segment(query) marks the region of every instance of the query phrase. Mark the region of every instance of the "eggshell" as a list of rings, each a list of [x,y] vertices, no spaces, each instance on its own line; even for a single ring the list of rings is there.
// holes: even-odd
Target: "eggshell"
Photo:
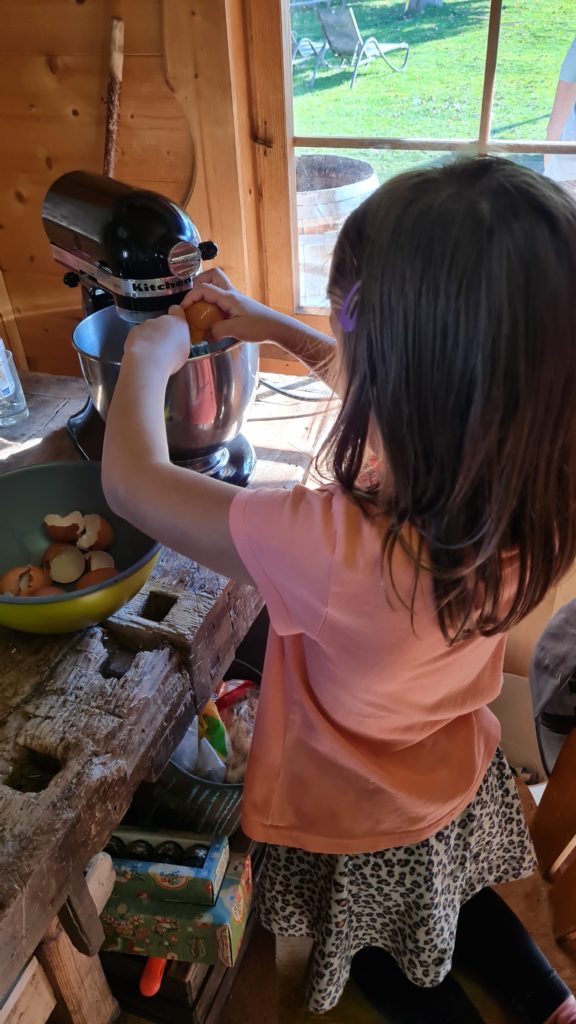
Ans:
[[[71,545],[61,542],[57,542],[50,545],[44,552],[42,556],[41,562],[43,569],[49,570],[50,560],[57,554],[64,549],[73,545]]]
[[[80,537],[84,530],[84,517],[79,511],[75,511],[65,516],[61,516],[56,514],[49,514],[44,517],[43,524],[45,532],[50,539],[57,542],[74,542]]]
[[[43,597],[60,595],[66,593],[62,588],[55,586],[47,586],[41,588],[35,592],[32,596],[37,597]]]
[[[50,578],[46,570],[28,565],[13,568],[4,573],[0,580],[0,593],[19,597],[34,596],[37,590],[42,587],[50,585]]]
[[[91,550],[105,550],[110,547],[114,539],[114,534],[111,526],[104,518],[97,514],[90,514],[85,517],[85,531],[77,542],[77,546],[80,550],[85,552]]]
[[[118,575],[118,570],[114,568],[108,567],[94,570],[84,574],[74,585],[74,590],[83,590],[113,578]]]
[[[64,545],[50,558],[48,567],[51,579],[56,583],[62,584],[66,584],[74,582],[84,573],[85,567],[85,562],[84,557],[75,545]]]
[[[115,568],[115,563],[113,558],[108,552],[100,550],[89,551],[85,556],[86,567],[89,572],[103,568]]]

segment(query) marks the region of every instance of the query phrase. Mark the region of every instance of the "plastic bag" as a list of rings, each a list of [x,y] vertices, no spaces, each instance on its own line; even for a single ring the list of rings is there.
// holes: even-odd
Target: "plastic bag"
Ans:
[[[220,757],[225,760],[231,755],[232,751],[224,724],[220,716],[218,708],[215,702],[210,700],[205,706],[199,716],[199,724],[198,733],[200,740],[205,738]]]
[[[174,753],[173,758],[180,768],[208,781],[217,782],[223,782],[226,774],[226,765],[223,760],[214,750],[206,738],[199,739],[199,721],[197,716],[187,730],[181,742]]]
[[[224,782],[226,774],[226,765],[222,760],[206,738],[202,738],[199,745],[198,756],[194,773],[199,777],[211,782],[220,783]]]
[[[179,767],[188,772],[194,773],[198,757],[198,748],[199,744],[198,735],[198,719],[196,716],[193,721],[186,731],[183,738],[173,754],[173,759]]]
[[[233,753],[227,758],[225,782],[236,785],[244,780],[255,722],[259,693],[258,686],[246,680],[231,680],[226,683],[216,702],[226,729]]]

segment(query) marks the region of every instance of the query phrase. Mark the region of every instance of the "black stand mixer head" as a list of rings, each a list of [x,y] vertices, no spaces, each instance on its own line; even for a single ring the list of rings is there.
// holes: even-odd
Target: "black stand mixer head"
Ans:
[[[42,218],[54,258],[69,269],[63,280],[70,287],[82,285],[85,318],[74,333],[74,343],[91,396],[84,408],[69,420],[68,429],[81,454],[88,459],[101,459],[105,416],[117,374],[124,338],[132,324],[163,313],[189,290],[203,260],[213,259],[218,251],[214,242],[202,242],[193,221],[175,203],[156,193],[136,189],[103,176],[77,171],[61,176],[50,188],[44,201]],[[241,485],[247,483],[255,463],[254,449],[238,432],[257,383],[253,352],[242,358],[234,351],[239,345],[230,339],[230,350],[201,356],[215,365],[192,366],[194,359],[170,382],[172,421],[167,424],[171,460]],[[242,376],[240,388],[232,377]]]
[[[215,258],[218,251],[214,242],[201,242],[197,229],[186,213],[174,203],[157,193],[136,189],[101,175],[75,171],[66,174],[56,180],[45,196],[42,214],[43,223],[55,259],[69,268],[76,277],[67,274],[67,284],[83,282],[89,289],[103,290],[111,295],[120,316],[133,324],[164,312],[190,288],[203,260]]]

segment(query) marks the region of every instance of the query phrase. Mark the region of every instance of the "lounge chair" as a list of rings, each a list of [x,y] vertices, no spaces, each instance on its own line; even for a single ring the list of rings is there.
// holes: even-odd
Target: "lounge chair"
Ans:
[[[312,59],[318,59],[322,53],[326,51],[328,44],[324,41],[313,41],[307,37],[302,37],[298,38],[294,32],[291,36],[292,46],[292,53],[291,58],[292,66],[296,66],[304,63]]]
[[[391,70],[397,72],[404,70],[409,56],[409,45],[405,43],[380,43],[372,36],[364,40],[361,34],[352,7],[342,6],[331,10],[317,10],[317,15],[322,27],[326,43],[318,54],[310,85],[314,84],[319,69],[326,60],[326,52],[329,48],[337,58],[341,58],[343,63],[350,61],[352,72],[350,88],[354,86],[360,66],[381,57]],[[389,54],[403,52],[403,61],[399,66],[389,59]]]

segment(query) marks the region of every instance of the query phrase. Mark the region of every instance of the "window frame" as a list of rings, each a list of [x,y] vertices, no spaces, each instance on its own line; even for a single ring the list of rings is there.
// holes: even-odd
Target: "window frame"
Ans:
[[[255,148],[256,172],[260,198],[260,234],[262,245],[262,259],[265,266],[264,299],[271,305],[318,329],[328,331],[328,315],[321,310],[303,308],[299,301],[298,242],[294,151],[298,148],[331,149],[465,152],[483,154],[576,154],[576,142],[491,138],[491,128],[503,0],[490,0],[484,73],[478,135],[472,138],[419,138],[380,136],[367,137],[295,135],[293,127],[290,0],[246,0],[248,11],[248,29],[253,49],[251,68],[253,112],[252,140]]]

